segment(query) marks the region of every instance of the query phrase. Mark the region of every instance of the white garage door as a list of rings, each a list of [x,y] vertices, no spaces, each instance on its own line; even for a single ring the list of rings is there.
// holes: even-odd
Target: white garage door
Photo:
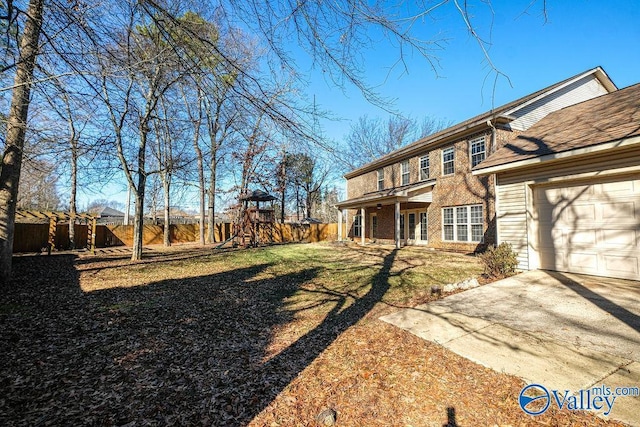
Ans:
[[[631,178],[548,187],[540,186],[535,191],[535,203],[539,221],[539,251],[541,268],[553,270],[640,280],[640,177],[635,176]]]

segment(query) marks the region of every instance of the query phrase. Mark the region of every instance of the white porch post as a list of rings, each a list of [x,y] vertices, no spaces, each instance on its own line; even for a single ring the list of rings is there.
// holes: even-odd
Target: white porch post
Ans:
[[[360,211],[361,219],[361,244],[364,245],[365,243],[365,233],[366,229],[365,212],[365,208],[361,207]]]
[[[399,249],[401,245],[400,238],[400,202],[396,200],[395,205],[395,247]]]
[[[337,239],[338,241],[342,241],[342,224],[343,216],[342,209],[338,209],[338,229],[337,234],[338,238]]]

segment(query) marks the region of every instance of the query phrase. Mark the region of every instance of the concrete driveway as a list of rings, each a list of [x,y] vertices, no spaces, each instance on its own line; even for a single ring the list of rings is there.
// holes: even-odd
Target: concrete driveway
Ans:
[[[640,387],[640,282],[543,271],[531,271],[484,286],[459,293],[431,303],[404,310],[386,316],[381,319],[423,338],[437,343],[469,359],[498,371],[522,377],[526,382],[544,385],[549,390],[569,390],[573,393],[596,386],[604,385],[613,389],[617,387]],[[640,397],[617,396],[609,417],[640,427]]]

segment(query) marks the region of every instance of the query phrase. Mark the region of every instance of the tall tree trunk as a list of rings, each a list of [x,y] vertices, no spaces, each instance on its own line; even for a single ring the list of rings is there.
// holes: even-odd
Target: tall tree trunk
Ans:
[[[131,260],[134,261],[142,259],[143,234],[144,204],[146,181],[145,161],[146,153],[146,147],[148,131],[148,124],[146,120],[143,120],[140,127],[140,141],[138,149],[138,168],[137,172],[138,178],[138,183],[135,195],[135,212],[134,223],[133,250]]]
[[[194,127],[193,145],[197,160],[198,178],[199,200],[199,240],[201,245],[205,245],[205,227],[206,193],[204,171],[204,161],[202,151],[199,146],[200,130],[200,120],[198,120]],[[214,239],[212,237],[213,227],[209,226],[209,242],[213,243]]]
[[[300,222],[300,209],[301,211],[300,200],[299,187],[300,186],[296,185],[296,208],[297,222]]]
[[[143,207],[144,193],[136,192],[135,195],[134,226],[133,239],[133,251],[131,260],[133,261],[142,259],[143,228]]]
[[[285,188],[284,185],[281,191],[281,201],[280,199],[281,205],[281,224],[284,224],[285,222],[285,198],[286,194],[285,192]]]
[[[208,210],[208,238],[210,242],[214,242],[215,212],[215,206],[216,180],[217,158],[217,154],[215,148],[214,142],[212,142],[212,149],[210,161],[210,180],[208,192],[209,207]]]
[[[306,207],[306,211],[305,218],[311,218],[312,204],[312,196],[309,190],[307,190],[306,198],[305,203]]]
[[[198,146],[196,150],[198,174],[199,188],[199,240],[201,245],[206,244],[205,235],[206,204],[206,193],[204,173],[204,165],[202,152]],[[213,239],[209,239],[210,243],[213,243]],[[208,234],[211,235],[210,231]]]
[[[71,158],[70,183],[70,189],[69,212],[70,216],[68,233],[69,235],[69,249],[75,249],[76,245],[75,238],[75,224],[77,211],[76,210],[77,180],[78,148],[78,141],[69,99],[68,95],[65,92],[64,97],[66,105],[66,111],[69,130]]]
[[[170,217],[170,193],[171,177],[170,173],[165,173],[163,180],[164,204],[164,227],[163,240],[164,246],[171,246],[170,233],[170,224],[171,226]]]
[[[38,42],[41,30],[44,0],[30,0],[27,12],[27,18],[20,45],[20,52],[14,82],[14,86],[8,120],[5,147],[0,168],[0,284],[8,283],[11,273],[11,269],[17,196],[22,160],[32,81],[38,48]]]
[[[204,159],[202,151],[200,147],[200,134],[203,116],[203,98],[204,94],[201,88],[199,79],[197,89],[198,98],[197,107],[197,116],[192,112],[191,105],[191,99],[187,97],[183,87],[181,90],[187,113],[193,125],[194,129],[192,144],[196,155],[198,178],[199,206],[199,241],[201,245],[206,245],[205,235],[206,209],[206,195],[207,191],[206,187],[204,169]],[[209,242],[213,243],[213,227],[209,227]]]
[[[71,183],[69,209],[70,216],[69,227],[69,241],[70,249],[75,249],[75,232],[76,208],[77,178],[78,149],[75,135],[72,131],[71,146]]]
[[[286,151],[283,151],[283,155],[280,167],[279,174],[280,195],[281,197],[280,201],[281,217],[280,221],[283,225],[285,222],[285,199],[286,201],[287,170],[286,166],[287,156]]]

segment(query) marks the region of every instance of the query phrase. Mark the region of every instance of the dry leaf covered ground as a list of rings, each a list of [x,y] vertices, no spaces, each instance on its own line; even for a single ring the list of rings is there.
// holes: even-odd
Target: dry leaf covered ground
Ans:
[[[71,254],[15,257],[15,278],[0,298],[0,425],[97,425],[316,426],[315,416],[326,407],[337,410],[337,426],[375,426],[612,425],[590,414],[551,410],[536,418],[524,415],[516,403],[523,382],[516,378],[494,372],[378,320],[381,315],[428,300],[431,285],[450,283],[481,274],[476,258],[409,248],[401,249],[316,244],[279,246],[222,252],[194,246],[146,249],[144,261],[132,264],[123,253],[83,256]]]

